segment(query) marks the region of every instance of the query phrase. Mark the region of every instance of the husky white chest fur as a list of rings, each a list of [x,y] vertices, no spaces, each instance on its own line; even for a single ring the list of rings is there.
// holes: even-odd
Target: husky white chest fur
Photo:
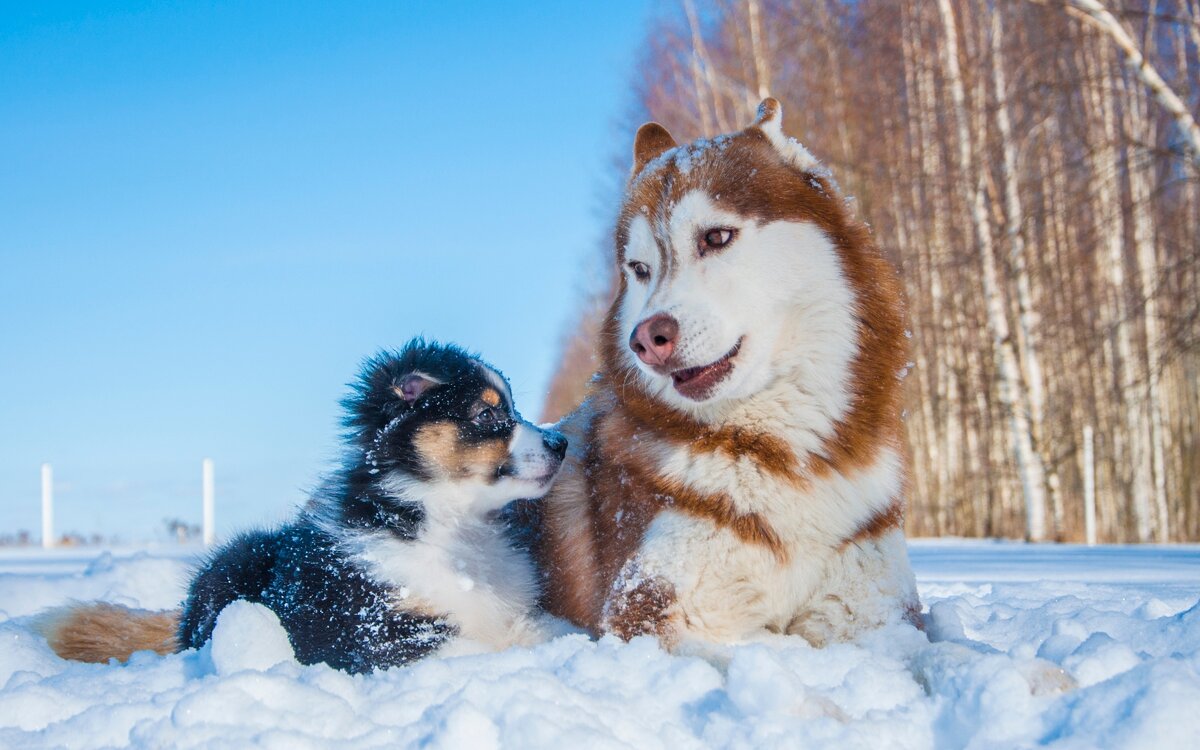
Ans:
[[[588,400],[559,425],[571,443],[563,473],[546,500],[539,557],[548,580],[548,608],[595,631],[630,636],[651,632],[664,640],[732,641],[764,630],[797,633],[816,643],[845,638],[898,617],[915,621],[920,608],[902,534],[905,482],[900,375],[907,359],[902,291],[894,269],[881,257],[864,225],[851,215],[828,174],[799,144],[783,135],[778,102],[768,99],[754,124],[738,133],[680,146],[657,124],[642,126],[635,143],[635,161],[616,233],[616,260],[622,276],[600,338],[602,366]]]

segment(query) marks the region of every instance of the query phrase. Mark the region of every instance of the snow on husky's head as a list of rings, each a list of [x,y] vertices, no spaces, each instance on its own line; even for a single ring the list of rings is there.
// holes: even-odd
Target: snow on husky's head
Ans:
[[[835,422],[872,386],[865,379],[883,377],[894,381],[904,359],[902,302],[894,271],[879,256],[864,225],[852,218],[830,175],[802,145],[783,134],[779,102],[767,98],[752,125],[739,132],[678,146],[664,127],[650,122],[637,132],[633,167],[616,234],[616,258],[621,274],[619,292],[607,318],[604,358],[608,371],[638,385],[649,396],[696,417],[714,416],[721,405],[748,398],[784,381],[794,384]]]

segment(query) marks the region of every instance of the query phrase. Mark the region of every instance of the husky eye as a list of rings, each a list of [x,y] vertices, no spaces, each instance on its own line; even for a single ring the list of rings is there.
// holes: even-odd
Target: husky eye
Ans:
[[[733,239],[736,233],[735,229],[725,228],[714,228],[707,231],[703,236],[700,245],[700,253],[703,255],[712,250],[718,250],[728,245]]]
[[[627,264],[632,271],[635,277],[640,281],[645,281],[650,278],[651,272],[648,265],[639,261],[632,261]]]

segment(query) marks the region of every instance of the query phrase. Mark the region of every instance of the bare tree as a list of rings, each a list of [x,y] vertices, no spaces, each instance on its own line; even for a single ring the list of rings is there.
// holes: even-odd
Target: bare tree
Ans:
[[[1129,68],[1148,89],[1159,103],[1171,116],[1184,136],[1194,165],[1200,169],[1200,127],[1183,101],[1166,83],[1157,70],[1144,56],[1129,32],[1100,0],[1060,0],[1068,10],[1104,34],[1117,46]],[[1050,0],[1032,0],[1044,4]]]
[[[907,380],[907,438],[912,458],[911,533],[1082,539],[1086,528],[1085,492],[1094,487],[1096,534],[1107,541],[1200,539],[1200,183],[1184,104],[1200,98],[1200,0],[1124,0],[1125,7],[1091,16],[1082,0],[683,0],[681,9],[663,14],[646,41],[649,52],[637,73],[638,119],[657,119],[682,140],[739,127],[765,89],[793,113],[788,128],[830,164],[886,252],[902,271],[909,299],[914,367]],[[546,416],[558,416],[580,398],[591,370],[596,316],[606,300],[587,300],[564,347],[564,360]]]

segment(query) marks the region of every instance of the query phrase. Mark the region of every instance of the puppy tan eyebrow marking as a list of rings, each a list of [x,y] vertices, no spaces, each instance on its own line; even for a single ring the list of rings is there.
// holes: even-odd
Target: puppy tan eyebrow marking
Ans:
[[[505,379],[499,373],[488,366],[480,362],[479,365],[485,376],[490,383],[497,391],[505,396],[510,404],[512,400],[511,390]]]
[[[494,388],[487,388],[482,393],[480,397],[483,402],[493,407],[498,406],[501,402],[501,396]]]

